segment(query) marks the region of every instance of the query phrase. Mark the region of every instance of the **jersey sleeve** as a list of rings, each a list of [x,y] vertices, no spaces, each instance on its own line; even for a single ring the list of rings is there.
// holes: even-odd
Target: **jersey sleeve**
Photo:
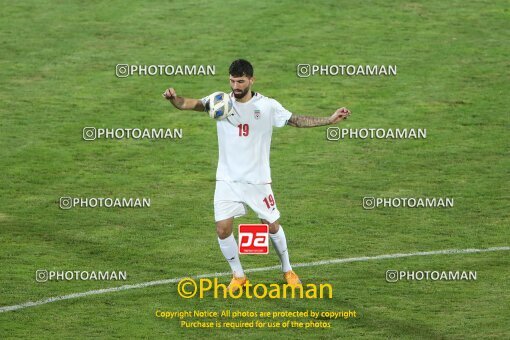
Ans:
[[[287,121],[291,118],[292,114],[292,113],[284,108],[278,101],[274,100],[273,100],[272,121],[272,125],[275,127],[282,127],[286,125]]]

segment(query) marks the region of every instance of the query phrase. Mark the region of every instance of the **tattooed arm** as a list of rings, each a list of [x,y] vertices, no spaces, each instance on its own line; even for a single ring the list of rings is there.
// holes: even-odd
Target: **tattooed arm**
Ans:
[[[329,117],[316,117],[304,116],[292,115],[290,119],[288,120],[287,124],[291,126],[300,128],[307,127],[314,127],[334,124],[342,120],[347,118],[351,113],[347,108],[342,108],[335,111],[333,115]]]

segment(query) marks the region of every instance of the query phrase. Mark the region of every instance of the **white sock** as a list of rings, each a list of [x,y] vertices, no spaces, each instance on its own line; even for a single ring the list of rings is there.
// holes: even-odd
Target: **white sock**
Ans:
[[[290,263],[285,234],[281,225],[280,226],[278,232],[274,234],[269,233],[269,235],[280,259],[282,267],[282,271],[285,272],[292,270]]]
[[[233,273],[235,277],[243,277],[245,276],[239,257],[237,243],[232,233],[230,236],[224,239],[217,238],[222,252],[225,258],[229,264]]]

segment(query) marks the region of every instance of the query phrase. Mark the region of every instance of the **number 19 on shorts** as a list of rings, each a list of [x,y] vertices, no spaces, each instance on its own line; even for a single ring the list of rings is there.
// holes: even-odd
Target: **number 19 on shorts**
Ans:
[[[238,237],[239,243],[239,254],[268,254],[269,250],[269,226],[265,224],[240,224]]]

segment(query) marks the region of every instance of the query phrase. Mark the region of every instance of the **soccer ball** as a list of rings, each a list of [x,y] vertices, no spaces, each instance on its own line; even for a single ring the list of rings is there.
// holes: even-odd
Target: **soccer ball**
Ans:
[[[209,116],[214,119],[222,120],[233,114],[233,105],[232,101],[230,97],[227,93],[221,92],[215,92],[209,96],[208,101]]]

